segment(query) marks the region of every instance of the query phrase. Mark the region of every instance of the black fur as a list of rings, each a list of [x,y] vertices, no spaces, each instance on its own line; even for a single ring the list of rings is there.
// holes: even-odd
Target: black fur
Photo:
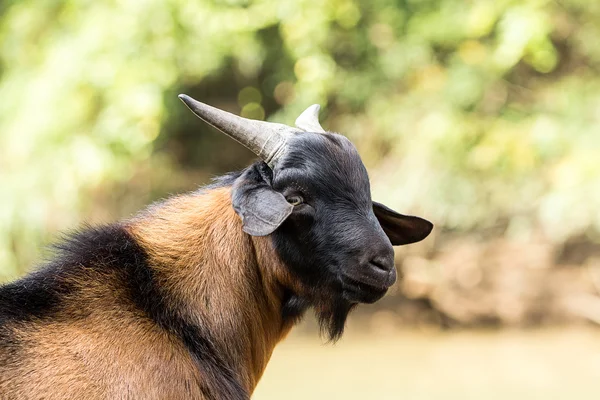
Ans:
[[[382,297],[396,278],[393,245],[401,245],[423,240],[431,231],[433,225],[424,219],[400,214],[372,200],[368,175],[356,149],[348,139],[340,135],[330,133],[322,134],[306,132],[289,138],[286,152],[273,169],[259,161],[239,174],[229,175],[222,181],[231,184],[234,209],[243,219],[245,232],[260,236],[271,233],[276,251],[294,277],[300,281],[305,290],[287,297],[283,310],[283,317],[297,321],[302,311],[309,307],[315,309],[322,331],[328,334],[330,340],[336,340],[342,335],[347,314],[359,303],[372,303]],[[282,218],[287,205],[282,205],[282,198],[299,198],[305,201],[295,206],[287,218]],[[258,223],[252,223],[251,219],[259,219]],[[247,225],[254,225],[254,229],[247,229]]]
[[[347,316],[355,303],[343,297],[344,288],[340,278],[343,269],[359,263],[355,249],[367,247],[365,242],[377,227],[368,223],[368,212],[371,206],[370,188],[367,173],[352,145],[344,138],[334,136],[311,135],[302,137],[302,142],[296,144],[275,172],[274,189],[284,190],[290,186],[303,195],[307,204],[290,217],[273,235],[276,248],[280,256],[298,278],[304,282],[305,286],[313,289],[310,298],[322,330],[328,334],[330,340],[335,341],[342,335]],[[348,157],[348,153],[354,153],[357,157]],[[366,225],[367,229],[356,230]],[[286,171],[278,175],[279,170]]]
[[[55,317],[59,310],[63,299],[73,291],[72,286],[64,281],[65,271],[61,268],[53,268],[53,266],[48,266],[23,279],[5,285],[0,288],[0,327],[5,326],[12,322],[21,321],[30,321],[33,319],[43,319]]]
[[[233,372],[233,368],[224,361],[212,343],[210,333],[205,329],[190,323],[180,316],[178,312],[169,305],[169,299],[164,296],[154,277],[152,270],[148,265],[148,258],[146,252],[122,226],[117,224],[96,228],[90,228],[72,235],[56,246],[58,253],[54,261],[38,271],[22,279],[0,287],[0,344],[17,352],[20,344],[11,334],[10,329],[11,324],[29,321],[33,319],[85,318],[85,313],[74,315],[63,315],[60,311],[68,295],[76,295],[77,288],[73,282],[85,282],[87,278],[98,279],[103,275],[117,277],[121,285],[127,289],[128,300],[159,326],[180,338],[190,352],[203,374],[211,378],[209,385],[202,388],[209,399],[246,399],[250,397],[242,387]],[[85,304],[80,309],[85,310]]]
[[[363,270],[369,269],[368,262],[378,257],[387,269],[393,270],[393,248],[374,215],[367,172],[354,146],[343,136],[332,134],[325,135],[306,133],[290,139],[288,152],[272,171],[265,163],[254,163],[240,178],[243,182],[236,181],[232,195],[234,199],[266,186],[286,197],[300,195],[305,203],[295,207],[292,213],[272,234],[276,251],[291,272],[307,289],[302,293],[295,293],[284,307],[284,316],[290,315],[297,319],[297,313],[309,305],[315,309],[322,331],[327,333],[330,340],[336,340],[342,335],[347,315],[357,302],[373,302],[384,294],[389,282],[377,283],[378,288],[371,288],[356,279],[349,279],[348,274],[361,275]]]
[[[290,290],[285,288],[284,296],[283,305],[281,313],[283,321],[287,324],[288,323],[296,323],[300,321],[306,311],[311,305],[309,301],[305,298],[299,296]]]

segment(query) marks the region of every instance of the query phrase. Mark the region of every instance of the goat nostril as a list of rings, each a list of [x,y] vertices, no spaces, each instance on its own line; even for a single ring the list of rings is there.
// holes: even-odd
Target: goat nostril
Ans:
[[[374,259],[373,258],[370,262],[370,264],[379,269],[385,271],[390,271],[394,266],[393,264],[389,264],[389,263],[382,260]]]

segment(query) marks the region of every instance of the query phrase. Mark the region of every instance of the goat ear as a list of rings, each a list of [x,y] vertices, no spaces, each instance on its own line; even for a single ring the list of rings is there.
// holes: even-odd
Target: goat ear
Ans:
[[[409,216],[400,214],[380,203],[373,202],[373,207],[374,213],[378,220],[381,226],[393,245],[403,245],[421,241],[429,235],[433,228],[433,224],[427,220],[414,216]]]
[[[232,204],[234,209],[242,220],[243,227],[243,231],[253,236],[265,236],[270,234],[278,228],[292,212],[293,206],[287,202],[284,196],[272,189],[270,182],[270,177],[265,174],[265,171],[260,171],[260,167],[253,167],[244,172],[236,181],[232,188]]]

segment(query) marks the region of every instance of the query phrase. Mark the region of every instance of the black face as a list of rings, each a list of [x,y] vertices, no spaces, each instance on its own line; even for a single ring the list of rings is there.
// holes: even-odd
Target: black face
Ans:
[[[256,235],[272,234],[275,248],[294,276],[301,281],[307,292],[302,294],[315,309],[323,328],[327,329],[332,340],[341,335],[348,312],[358,303],[371,303],[379,300],[396,280],[393,245],[410,243],[425,238],[432,229],[431,223],[416,217],[404,216],[372,201],[367,172],[355,148],[349,140],[338,134],[303,133],[295,136],[288,144],[288,149],[273,171],[262,162],[250,168],[235,182],[233,196],[234,207],[243,220],[245,232]]]

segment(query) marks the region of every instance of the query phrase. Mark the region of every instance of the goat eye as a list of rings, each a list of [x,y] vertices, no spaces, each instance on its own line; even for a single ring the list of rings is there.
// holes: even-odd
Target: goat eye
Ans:
[[[289,196],[285,199],[289,202],[288,203],[294,206],[296,206],[302,204],[304,200],[301,196],[297,195],[291,195],[293,196]]]

